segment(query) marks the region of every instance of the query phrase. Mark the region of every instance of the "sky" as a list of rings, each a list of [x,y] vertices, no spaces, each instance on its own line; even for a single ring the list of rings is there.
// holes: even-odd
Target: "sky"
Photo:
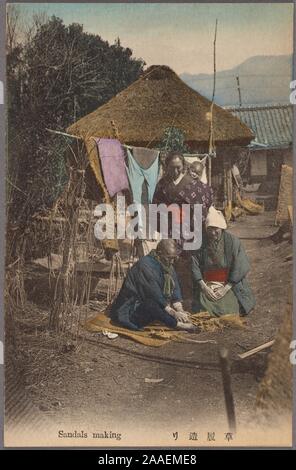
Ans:
[[[270,55],[291,54],[293,46],[293,3],[281,3],[207,4],[185,3],[181,4],[165,3],[160,4],[154,3],[99,3],[95,4],[87,3],[46,3],[24,3],[19,5],[26,22],[34,12],[46,12],[49,16],[54,15],[62,18],[65,24],[76,22],[84,25],[84,31],[97,34],[112,44],[117,36],[123,45],[132,49],[135,57],[144,59],[148,66],[155,64],[168,65],[178,73],[213,73],[213,41],[216,18],[218,20],[218,26],[216,48],[217,71],[231,68],[256,55]]]

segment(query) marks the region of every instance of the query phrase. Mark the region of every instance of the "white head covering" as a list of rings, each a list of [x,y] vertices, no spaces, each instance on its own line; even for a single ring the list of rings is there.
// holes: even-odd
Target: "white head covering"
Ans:
[[[224,229],[228,228],[224,217],[221,211],[216,210],[212,205],[209,209],[205,224],[207,229],[210,226]]]

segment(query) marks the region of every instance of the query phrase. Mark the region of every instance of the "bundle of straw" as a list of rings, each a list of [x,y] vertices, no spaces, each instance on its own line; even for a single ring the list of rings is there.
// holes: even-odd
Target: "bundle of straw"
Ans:
[[[263,212],[264,210],[263,206],[255,203],[255,202],[249,199],[242,199],[238,193],[237,194],[238,204],[250,214],[253,215],[257,215]]]
[[[237,314],[228,314],[217,317],[207,312],[202,312],[195,314],[189,314],[190,320],[193,324],[199,328],[201,332],[205,331],[209,332],[213,332],[218,330],[222,330],[226,327],[242,328],[246,328],[246,323],[245,319]]]

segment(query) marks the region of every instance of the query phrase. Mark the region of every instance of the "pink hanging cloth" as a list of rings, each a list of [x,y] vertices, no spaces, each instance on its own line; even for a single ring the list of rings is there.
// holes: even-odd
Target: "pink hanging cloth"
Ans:
[[[95,138],[98,148],[105,184],[111,198],[117,193],[126,189],[130,189],[126,172],[124,151],[120,142],[116,139],[102,138],[101,139]]]

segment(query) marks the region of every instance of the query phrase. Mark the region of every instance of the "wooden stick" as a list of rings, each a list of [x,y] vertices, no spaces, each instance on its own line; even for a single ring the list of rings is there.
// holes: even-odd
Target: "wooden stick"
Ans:
[[[213,58],[214,66],[213,89],[212,100],[212,104],[213,104],[215,96],[216,80],[216,47],[217,29],[218,21],[216,18],[215,29],[214,40],[213,45],[214,49],[213,50]]]
[[[236,423],[234,402],[232,390],[231,385],[231,378],[229,361],[228,356],[228,351],[226,348],[222,348],[219,352],[220,359],[220,363],[222,375],[224,393],[226,409],[229,428],[229,432],[236,432]]]
[[[46,128],[45,130],[49,131],[48,132],[60,135],[67,137],[76,138],[74,139],[80,140],[84,140],[81,137],[69,134],[68,134],[64,132],[53,130]]]
[[[270,341],[252,349],[240,354],[237,355],[242,359],[249,357],[261,351],[270,347],[274,344],[275,340],[272,340]]]
[[[216,47],[217,29],[218,21],[216,18],[215,29],[214,39],[213,46],[213,64],[214,68],[213,81],[213,89],[211,105],[210,112],[210,128],[209,149],[209,153],[210,155],[214,152],[215,148],[214,142],[213,121],[213,110],[215,94],[216,84]],[[211,157],[209,158],[208,167],[208,184],[211,185],[212,174]]]

